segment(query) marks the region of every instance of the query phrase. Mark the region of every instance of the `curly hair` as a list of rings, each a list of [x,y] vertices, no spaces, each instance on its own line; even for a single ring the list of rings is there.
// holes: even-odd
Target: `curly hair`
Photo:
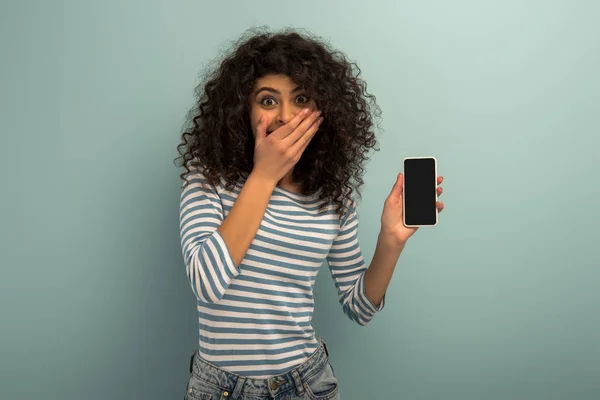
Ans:
[[[253,167],[255,141],[250,124],[250,97],[256,80],[268,74],[287,75],[313,98],[325,119],[293,170],[292,179],[304,195],[314,194],[320,188],[319,198],[336,204],[336,211],[343,216],[345,199],[352,201],[353,191],[360,197],[360,187],[363,183],[364,165],[370,149],[379,150],[373,129],[374,119],[380,117],[381,112],[375,101],[375,96],[367,92],[366,83],[360,78],[361,70],[354,62],[350,62],[342,52],[333,49],[323,40],[309,33],[288,28],[275,33],[263,28],[255,28],[249,30],[237,40],[214,69],[210,69],[196,89],[197,103],[188,116],[189,126],[181,136],[181,142],[178,146],[180,165],[186,167],[180,178],[184,179],[193,169],[200,168],[208,181],[214,186],[222,177],[230,188],[241,178],[247,178]]]

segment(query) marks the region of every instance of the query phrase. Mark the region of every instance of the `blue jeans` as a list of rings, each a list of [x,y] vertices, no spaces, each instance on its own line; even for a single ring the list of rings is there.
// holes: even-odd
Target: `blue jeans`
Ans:
[[[330,364],[325,343],[320,339],[320,345],[307,361],[284,374],[273,376],[267,379],[257,379],[247,378],[221,369],[201,358],[196,350],[191,358],[190,371],[190,377],[187,385],[186,400],[327,400],[339,400],[338,381]]]

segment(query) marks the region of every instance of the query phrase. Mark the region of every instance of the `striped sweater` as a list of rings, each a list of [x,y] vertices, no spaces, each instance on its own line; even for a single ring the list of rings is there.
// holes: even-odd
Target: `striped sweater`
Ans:
[[[319,345],[311,323],[314,305],[313,292],[315,277],[326,260],[344,312],[351,320],[365,326],[384,305],[384,301],[377,308],[365,294],[364,275],[366,268],[358,242],[358,221],[355,202],[348,203],[349,209],[341,221],[331,202],[325,210],[319,210],[323,200],[318,199],[318,192],[309,196],[296,194],[279,187],[274,189],[259,229],[240,265],[235,265],[224,240],[217,229],[229,213],[243,185],[243,180],[229,191],[223,180],[216,186],[210,185],[199,171],[188,175],[188,183],[183,186],[180,205],[180,225],[182,250],[188,279],[196,297],[199,316],[199,353],[206,360],[225,370],[249,377],[261,379],[288,371],[306,360]]]

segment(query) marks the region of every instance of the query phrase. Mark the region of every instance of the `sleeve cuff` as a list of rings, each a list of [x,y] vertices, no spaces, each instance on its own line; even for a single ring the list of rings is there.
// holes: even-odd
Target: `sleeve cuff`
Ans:
[[[239,268],[235,263],[232,257],[228,247],[225,241],[220,232],[216,230],[213,235],[213,244],[218,248],[219,257],[221,260],[225,275],[229,277],[230,280],[237,276],[241,272]]]
[[[364,272],[361,277],[360,288],[360,295],[362,302],[366,305],[369,312],[375,314],[383,309],[385,305],[385,293],[384,295],[379,305],[380,306],[375,305],[367,295],[366,290],[364,283]]]

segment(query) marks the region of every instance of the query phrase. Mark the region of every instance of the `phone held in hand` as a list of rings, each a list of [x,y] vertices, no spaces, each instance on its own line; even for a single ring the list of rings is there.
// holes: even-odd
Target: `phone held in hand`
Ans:
[[[408,157],[403,160],[404,181],[403,196],[403,222],[406,227],[429,227],[436,226],[438,222],[437,195],[437,161],[435,157]]]

